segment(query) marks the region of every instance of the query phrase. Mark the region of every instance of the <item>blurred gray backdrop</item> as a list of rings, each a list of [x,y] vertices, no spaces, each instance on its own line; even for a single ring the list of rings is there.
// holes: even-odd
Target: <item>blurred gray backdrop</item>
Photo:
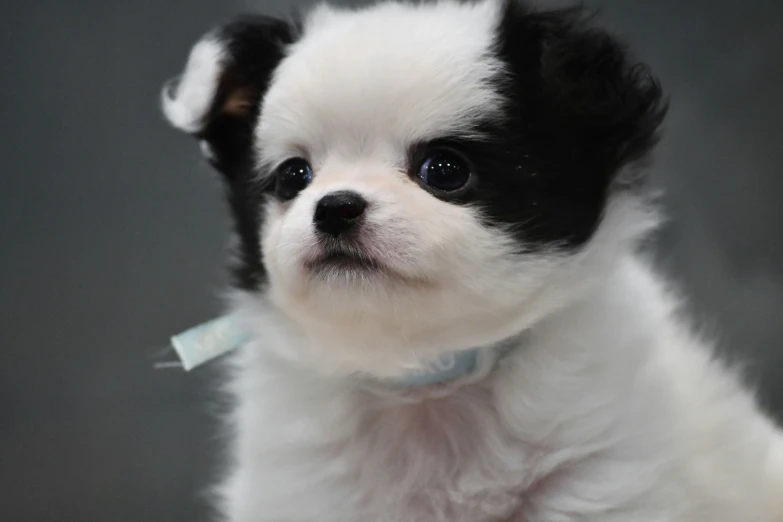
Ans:
[[[230,14],[250,9],[279,14],[291,8],[285,1],[151,0],[3,0],[0,21],[0,77],[2,185],[0,207],[0,520],[11,522],[74,521],[78,522],[201,521],[209,518],[202,493],[218,467],[218,431],[214,416],[214,367],[187,374],[174,370],[152,370],[169,336],[219,312],[227,222],[216,177],[201,161],[195,143],[165,126],[157,106],[160,82],[179,71],[191,44],[208,28]],[[727,0],[605,0],[586,3],[604,9],[603,21],[633,44],[639,57],[653,65],[673,101],[655,172],[670,222],[658,238],[659,261],[692,298],[692,310],[703,330],[720,338],[723,349],[746,366],[750,381],[759,387],[767,409],[783,416],[783,85],[783,1],[750,0],[742,4]]]

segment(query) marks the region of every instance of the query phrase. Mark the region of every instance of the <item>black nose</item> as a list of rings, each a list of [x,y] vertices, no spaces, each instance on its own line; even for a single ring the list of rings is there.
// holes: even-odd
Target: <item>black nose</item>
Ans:
[[[338,191],[326,195],[317,204],[314,216],[314,224],[319,231],[334,236],[338,236],[354,227],[361,217],[367,205],[366,200],[359,194],[349,191]]]

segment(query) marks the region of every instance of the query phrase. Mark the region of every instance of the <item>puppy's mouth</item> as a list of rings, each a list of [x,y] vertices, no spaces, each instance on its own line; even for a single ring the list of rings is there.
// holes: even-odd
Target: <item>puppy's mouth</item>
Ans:
[[[383,268],[379,263],[365,256],[361,255],[331,252],[333,253],[327,253],[314,259],[305,262],[305,266],[310,270],[314,272],[333,271],[355,271],[370,272],[379,271]]]
[[[381,262],[365,253],[361,248],[343,242],[331,241],[320,245],[319,252],[304,261],[305,269],[314,274],[320,274],[359,273],[366,274],[379,273],[387,270]]]
[[[370,254],[360,242],[347,239],[338,239],[329,238],[320,241],[304,258],[301,265],[309,279],[332,283],[345,283],[380,284],[385,285],[390,284],[407,286],[412,285],[420,289],[432,287],[434,283],[426,278],[411,276],[401,272],[389,264]]]

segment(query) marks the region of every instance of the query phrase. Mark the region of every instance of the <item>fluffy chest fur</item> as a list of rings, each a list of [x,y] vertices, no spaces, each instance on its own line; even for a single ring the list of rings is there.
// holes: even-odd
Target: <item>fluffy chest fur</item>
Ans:
[[[349,443],[349,451],[354,453],[358,484],[375,484],[364,499],[369,513],[386,513],[390,520],[492,520],[509,514],[522,500],[521,493],[536,474],[534,470],[535,449],[515,438],[496,411],[492,391],[484,385],[460,391],[444,398],[426,399],[408,403],[385,404],[372,399]]]
[[[309,390],[290,393],[276,377],[268,380],[267,399],[243,398],[254,407],[250,418],[240,418],[240,450],[237,473],[226,491],[233,520],[376,520],[380,522],[525,520],[559,488],[558,480],[566,480],[571,469],[588,462],[591,453],[547,447],[545,441],[527,442],[500,407],[497,384],[510,379],[511,365],[505,363],[490,380],[461,388],[443,397],[426,397],[428,392],[420,390],[403,395],[378,393],[376,389],[311,382]],[[304,484],[303,488],[293,495],[290,484]],[[276,405],[265,403],[272,395],[281,399]],[[282,414],[281,409],[298,412],[293,418]],[[247,516],[237,514],[236,508],[249,510]],[[236,488],[255,488],[236,495]],[[267,387],[255,381],[258,393]],[[258,458],[248,461],[249,454]]]
[[[258,327],[258,340],[236,358],[232,391],[236,396],[234,466],[221,491],[223,507],[232,522],[294,521],[461,522],[637,521],[728,522],[743,520],[777,522],[783,509],[777,493],[783,483],[783,446],[771,423],[758,412],[752,400],[722,368],[710,362],[707,352],[677,327],[670,305],[650,273],[633,261],[618,272],[616,283],[596,294],[588,305],[573,307],[537,328],[532,336],[482,382],[461,387],[441,397],[426,397],[429,392],[383,393],[354,379],[322,376],[280,356],[290,339],[273,312]],[[258,318],[258,308],[244,309]]]

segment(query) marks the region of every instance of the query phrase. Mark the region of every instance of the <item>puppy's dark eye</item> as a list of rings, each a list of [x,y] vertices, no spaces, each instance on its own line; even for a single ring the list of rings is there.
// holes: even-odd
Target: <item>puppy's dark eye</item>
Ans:
[[[277,196],[284,200],[289,200],[293,198],[311,182],[312,178],[312,169],[306,160],[299,158],[296,158],[285,161],[276,171],[276,192]]]
[[[456,190],[463,187],[468,181],[471,173],[470,169],[465,160],[455,153],[448,151],[438,151],[425,159],[421,166],[417,175],[426,184],[436,189],[447,192]]]

